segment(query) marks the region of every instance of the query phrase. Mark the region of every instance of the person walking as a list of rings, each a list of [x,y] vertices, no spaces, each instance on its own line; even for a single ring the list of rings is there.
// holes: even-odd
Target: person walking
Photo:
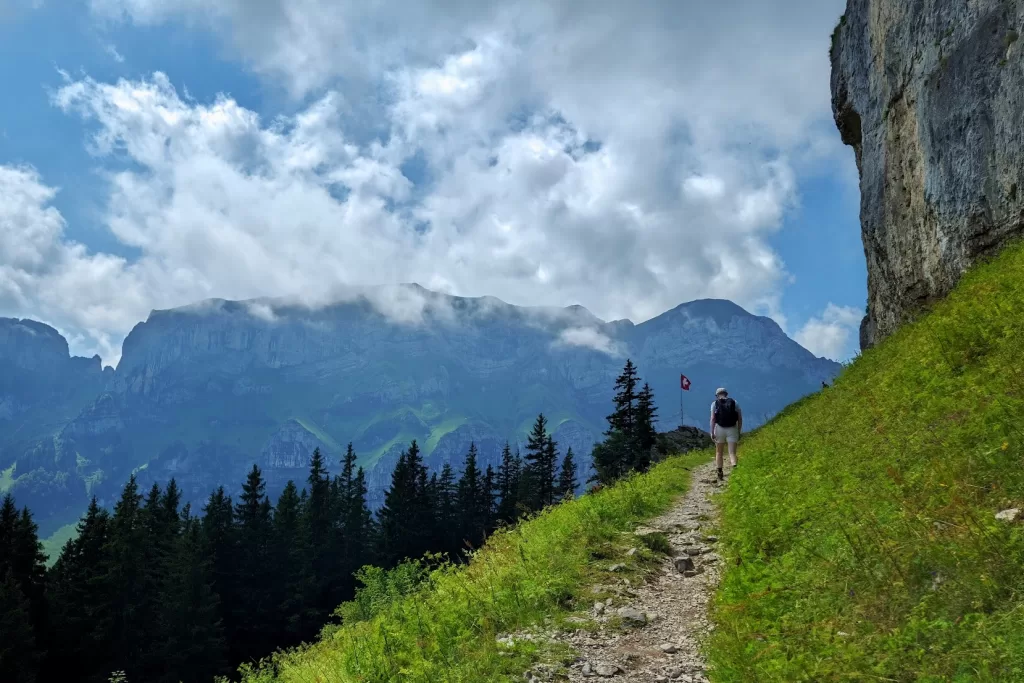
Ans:
[[[728,396],[728,391],[724,388],[718,388],[716,392],[716,398],[711,407],[711,435],[716,447],[716,461],[718,481],[724,480],[723,465],[724,449],[728,447],[731,468],[735,468],[738,464],[737,457],[738,442],[742,428],[742,412],[736,401]]]

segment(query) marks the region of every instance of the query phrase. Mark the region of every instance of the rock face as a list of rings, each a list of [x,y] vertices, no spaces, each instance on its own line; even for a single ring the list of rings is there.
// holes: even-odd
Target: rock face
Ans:
[[[142,487],[175,478],[187,501],[198,507],[219,484],[234,494],[255,462],[263,469],[269,495],[274,499],[289,479],[304,481],[312,449],[320,448],[332,473],[350,441],[366,471],[371,506],[379,506],[399,455],[416,439],[431,470],[450,462],[459,471],[471,441],[477,445],[479,467],[497,466],[505,442],[522,451],[536,414],[544,412],[562,457],[572,447],[581,484],[590,477],[590,450],[606,428],[615,378],[629,356],[654,391],[662,429],[679,426],[679,372],[686,372],[693,386],[684,398],[687,424],[704,424],[715,386],[725,385],[740,402],[750,427],[833,378],[840,365],[815,356],[786,336],[776,323],[724,300],[691,301],[643,323],[604,322],[578,306],[561,309],[516,307],[493,299],[466,299],[412,287],[397,291],[426,303],[410,320],[397,321],[368,300],[353,300],[315,309],[275,300],[236,302],[216,300],[152,314],[126,337],[118,370],[100,370],[99,360],[69,359],[66,343],[55,330],[24,321],[11,323],[6,342],[0,326],[0,363],[16,364],[29,386],[41,386],[46,371],[74,390],[68,409],[54,415],[50,398],[3,392],[4,375],[0,372],[0,474],[13,466],[13,493],[34,512],[44,534],[52,529],[48,488],[59,474],[109,503],[133,471]],[[678,433],[694,444],[702,443],[700,432]],[[37,345],[24,341],[35,333],[44,340]]]
[[[923,306],[948,293],[966,269],[1024,231],[1024,40],[1024,0],[848,0],[846,12],[833,34],[831,87],[834,118],[845,143],[853,146],[860,175],[862,232],[868,272],[868,311],[861,327],[861,346],[867,348],[893,332]]]

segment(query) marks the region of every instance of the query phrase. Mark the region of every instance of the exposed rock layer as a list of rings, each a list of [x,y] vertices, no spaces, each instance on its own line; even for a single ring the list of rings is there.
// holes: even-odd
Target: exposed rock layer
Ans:
[[[966,269],[1024,231],[1024,60],[1020,36],[1024,31],[1024,0],[848,0],[846,12],[833,36],[831,85],[834,117],[844,142],[854,148],[860,176],[862,233],[868,272],[868,311],[861,327],[861,347],[868,347],[888,336],[925,306],[948,293]]]

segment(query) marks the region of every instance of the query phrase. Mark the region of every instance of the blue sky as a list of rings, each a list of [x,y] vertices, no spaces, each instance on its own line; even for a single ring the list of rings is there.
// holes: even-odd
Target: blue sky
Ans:
[[[122,337],[150,311],[209,297],[296,296],[314,303],[330,300],[349,285],[410,281],[464,296],[493,295],[515,304],[582,304],[600,317],[645,319],[692,298],[723,297],[776,319],[790,335],[818,354],[844,360],[853,354],[867,290],[852,150],[841,146],[829,109],[827,44],[841,1],[729,1],[677,11],[660,2],[593,2],[585,13],[573,2],[418,2],[340,3],[323,0],[223,0],[98,0],[70,3],[0,0],[0,227],[0,315],[44,319],[68,336],[74,351],[116,362]]]

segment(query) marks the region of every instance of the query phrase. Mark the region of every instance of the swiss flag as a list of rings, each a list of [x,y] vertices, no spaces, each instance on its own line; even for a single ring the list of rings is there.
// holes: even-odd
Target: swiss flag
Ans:
[[[690,390],[690,380],[686,376],[681,374],[680,377],[680,385],[682,390]]]

